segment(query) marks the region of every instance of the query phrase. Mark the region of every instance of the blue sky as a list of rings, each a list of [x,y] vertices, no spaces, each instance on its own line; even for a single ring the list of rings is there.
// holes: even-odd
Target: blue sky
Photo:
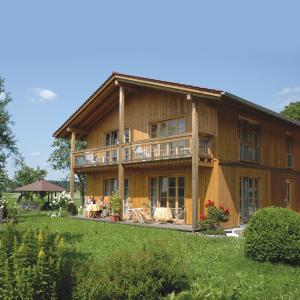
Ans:
[[[31,1],[1,0],[0,34],[0,75],[6,79],[6,89],[11,92],[14,102],[8,107],[15,124],[14,130],[18,142],[18,146],[28,164],[48,169],[48,179],[60,179],[64,174],[52,170],[46,162],[51,150],[52,134],[73,111],[114,71],[197,85],[225,90],[277,111],[290,101],[300,99],[300,60],[299,17],[300,1],[178,1],[174,0],[130,1]],[[9,164],[9,173],[13,174],[13,165]]]

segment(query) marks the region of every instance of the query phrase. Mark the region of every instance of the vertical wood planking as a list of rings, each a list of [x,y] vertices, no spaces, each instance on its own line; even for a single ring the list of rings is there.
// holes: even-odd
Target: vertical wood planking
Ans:
[[[74,155],[73,155],[75,150],[76,144],[76,134],[73,130],[71,133],[71,144],[70,161],[70,194],[72,198],[74,198],[74,194],[75,186],[74,188],[75,180],[75,174],[74,170],[75,164],[74,159]]]

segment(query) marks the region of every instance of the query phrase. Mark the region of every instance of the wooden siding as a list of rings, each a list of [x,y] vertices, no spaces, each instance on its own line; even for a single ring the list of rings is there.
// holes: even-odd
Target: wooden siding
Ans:
[[[185,117],[186,129],[186,133],[191,133],[191,103],[182,95],[177,95],[148,89],[144,89],[138,92],[129,94],[125,97],[125,128],[130,128],[132,141],[144,140],[149,138],[149,123],[171,118],[181,117]],[[86,138],[88,148],[97,148],[103,146],[103,133],[118,129],[118,107],[116,106],[90,130]],[[202,103],[198,103],[197,108],[199,112],[199,131],[202,133],[206,133],[212,135],[217,135],[217,130],[216,123],[217,116],[215,108]]]

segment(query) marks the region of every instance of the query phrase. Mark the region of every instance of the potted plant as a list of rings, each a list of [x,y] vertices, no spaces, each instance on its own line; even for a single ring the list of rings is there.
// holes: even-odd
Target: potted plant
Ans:
[[[110,214],[111,220],[112,222],[116,222],[120,220],[120,213],[122,208],[120,196],[116,193],[111,196],[110,200],[111,216]]]

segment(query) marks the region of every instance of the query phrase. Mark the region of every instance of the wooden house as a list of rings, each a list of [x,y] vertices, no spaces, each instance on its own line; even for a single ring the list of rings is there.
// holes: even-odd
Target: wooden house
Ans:
[[[123,218],[126,218],[129,204],[136,208],[146,205],[153,207],[169,207],[176,210],[184,208],[184,222],[196,228],[200,214],[205,213],[205,202],[210,199],[229,208],[231,215],[231,219],[227,226],[236,226],[247,222],[257,208],[274,205],[289,208],[300,212],[300,123],[286,118],[274,112],[233,95],[223,91],[163,81],[117,73],[113,73],[53,135],[58,138],[71,138],[72,145],[70,187],[74,192],[74,173],[82,173],[87,175],[87,194],[91,195],[109,197],[113,191],[118,191],[123,201]],[[84,139],[87,143],[87,149],[83,151],[75,151],[75,139]]]

